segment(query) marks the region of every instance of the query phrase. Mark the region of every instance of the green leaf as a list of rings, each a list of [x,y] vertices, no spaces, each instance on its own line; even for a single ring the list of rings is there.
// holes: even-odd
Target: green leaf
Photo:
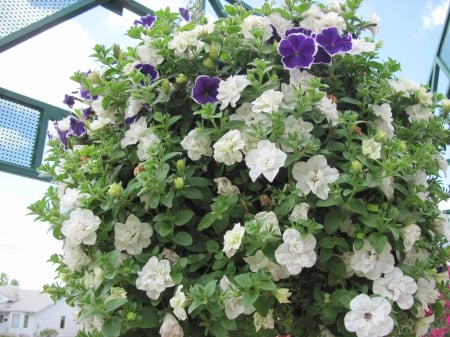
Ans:
[[[191,210],[187,209],[180,209],[182,210],[178,210],[175,214],[174,220],[174,224],[177,226],[181,226],[185,224],[191,220],[194,214],[195,213]]]
[[[251,278],[249,274],[247,273],[243,273],[245,274],[240,274],[235,276],[234,279],[241,287],[246,288],[250,287],[252,284],[253,283]]]
[[[341,210],[336,209],[334,209],[327,213],[325,217],[324,222],[324,229],[327,234],[330,235],[336,232],[344,219],[344,215]]]
[[[355,296],[356,295],[354,291],[351,291],[343,289],[339,289],[335,291],[330,295],[330,298],[332,302],[337,304],[338,303],[345,307],[346,309],[350,309],[350,302]]]
[[[356,239],[354,242],[353,246],[355,251],[362,249],[362,248],[364,244],[364,240],[360,239]]]
[[[211,181],[208,179],[201,177],[187,177],[185,181],[186,185],[190,186],[199,187],[205,187],[211,185]]]
[[[246,291],[243,295],[243,304],[245,308],[249,308],[253,306],[253,305],[259,297],[259,292],[256,290],[248,290],[250,291]]]
[[[352,211],[358,214],[365,216],[367,216],[368,212],[365,203],[360,199],[355,198],[350,200],[349,201],[347,204],[348,208]]]
[[[381,254],[385,246],[388,241],[388,238],[384,235],[377,232],[372,232],[367,238],[367,239],[371,245],[375,250],[378,253],[376,254]]]
[[[319,240],[319,246],[325,248],[333,248],[335,245],[335,241],[333,237],[327,236]]]
[[[219,244],[214,240],[208,240],[207,243],[207,251],[211,253],[217,253],[219,250]]]
[[[199,200],[204,199],[204,196],[201,190],[197,188],[193,187],[185,187],[181,190],[181,194],[185,197],[189,199],[195,200]]]
[[[206,286],[204,288],[204,293],[206,297],[210,297],[214,294],[216,287],[217,281],[215,280],[213,280],[206,284]]]
[[[323,321],[323,323],[327,325],[329,324],[333,324],[336,320],[338,313],[338,312],[334,306],[330,305],[327,305],[323,307],[321,313],[321,317]]]
[[[110,300],[105,303],[105,308],[106,312],[110,312],[113,311],[123,305],[128,301],[126,298],[120,298],[118,299],[114,299]]]
[[[210,212],[210,213],[205,214],[198,225],[198,230],[201,231],[208,228],[213,224],[216,219],[216,217],[215,213]]]
[[[155,229],[157,233],[163,237],[167,236],[168,235],[172,232],[173,229],[171,224],[170,223],[162,222],[159,222],[155,223]]]
[[[322,264],[327,262],[333,255],[333,249],[326,248],[322,248],[321,250],[320,248],[319,258],[319,262],[322,263]]]
[[[181,232],[176,233],[173,239],[175,243],[180,245],[183,246],[189,246],[193,243],[193,239],[191,235],[188,233],[183,231]]]
[[[102,326],[102,335],[105,337],[116,337],[120,336],[121,332],[121,320],[119,317],[115,317],[110,320],[106,321]]]
[[[370,213],[369,213],[365,216],[360,216],[359,219],[362,223],[369,227],[374,228],[378,228],[380,224],[380,218],[378,214]]]
[[[346,267],[344,261],[340,258],[336,256],[334,256],[329,260],[328,265],[330,269],[330,272],[340,277],[344,278],[346,274]]]
[[[339,197],[335,196],[331,196],[326,200],[318,200],[316,204],[319,207],[328,207],[332,206],[339,205],[341,201]]]

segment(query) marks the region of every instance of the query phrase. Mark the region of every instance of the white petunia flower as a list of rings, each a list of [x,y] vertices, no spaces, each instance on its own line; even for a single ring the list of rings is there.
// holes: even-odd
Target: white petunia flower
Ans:
[[[213,146],[214,150],[214,154],[213,156],[216,162],[223,163],[229,167],[237,162],[241,162],[243,157],[242,151],[245,145],[245,143],[239,130],[230,130],[221,137]]]
[[[450,241],[450,224],[448,216],[446,213],[441,212],[440,216],[435,219],[433,224],[432,225],[433,229],[438,233],[444,236],[449,243]]]
[[[79,189],[71,188],[65,188],[62,194],[59,195],[59,210],[61,214],[65,215],[77,208],[80,207],[80,203],[81,199],[87,197],[88,195],[84,193],[81,193]]]
[[[81,268],[87,265],[91,262],[90,258],[82,251],[79,245],[74,246],[67,243],[63,244],[63,250],[64,254],[63,259],[63,263],[66,264],[70,271],[77,272],[81,270]]]
[[[420,191],[415,194],[423,201],[426,200],[430,192],[426,191],[428,187],[428,180],[426,172],[422,170],[417,170],[414,174],[411,179],[411,181],[414,185],[424,187],[425,191]]]
[[[381,156],[381,143],[376,142],[373,138],[369,138],[371,139],[364,139],[362,142],[362,154],[367,157],[374,160],[379,159]]]
[[[253,112],[262,112],[269,113],[278,112],[282,102],[284,96],[282,92],[271,89],[265,91],[257,98],[251,103]]]
[[[376,47],[376,44],[372,42],[363,40],[364,39],[352,39],[352,49],[349,51],[347,51],[348,54],[353,55],[358,55],[364,52],[371,52],[375,51]]]
[[[300,68],[294,68],[296,69],[291,69],[289,70],[290,80],[290,85],[291,85],[305,89],[310,88],[311,86],[311,81],[314,77],[314,75],[313,75],[306,70],[300,70]]]
[[[420,103],[419,103],[412,105],[405,108],[405,112],[407,113],[409,122],[413,122],[423,120],[427,121],[432,117],[432,113],[429,108],[425,107]]]
[[[189,131],[189,132],[180,143],[183,148],[187,151],[188,156],[191,160],[196,161],[200,159],[202,155],[210,157],[212,155],[211,140],[210,135],[199,137],[197,128]]]
[[[144,290],[149,298],[153,300],[157,300],[162,292],[168,287],[174,286],[174,284],[170,274],[171,270],[170,264],[168,260],[163,259],[159,261],[156,256],[152,256],[138,273],[138,277],[136,280],[136,285],[137,289]]]
[[[309,234],[305,238],[301,238],[300,234],[296,229],[288,228],[283,234],[283,242],[275,251],[275,258],[278,263],[286,267],[291,275],[296,275],[300,273],[304,267],[311,267],[315,264],[317,256],[314,250],[316,244],[316,240],[314,236]]]
[[[149,159],[149,157],[148,150],[154,146],[160,143],[161,141],[156,135],[151,132],[151,130],[147,130],[147,131],[139,140],[136,153],[139,160],[141,161],[145,161]]]
[[[304,28],[309,29],[316,33],[321,33],[322,29],[333,26],[337,28],[340,34],[346,29],[346,24],[343,18],[337,13],[332,11],[326,12],[322,11],[318,6],[312,6],[302,14],[303,20],[300,21],[300,26]]]
[[[362,249],[354,251],[354,253],[351,259],[351,266],[352,268],[358,276],[365,277],[371,280],[375,280],[380,277],[382,273],[388,273],[394,269],[394,257],[391,253],[391,245],[387,242],[380,255],[375,250],[367,240],[365,240]]]
[[[271,14],[266,17],[269,19],[271,25],[276,29],[277,33],[281,36],[283,36],[286,30],[287,29],[292,27],[293,25],[291,21],[286,19],[280,14],[277,12],[272,12]]]
[[[306,122],[301,118],[297,118],[290,114],[284,121],[284,133],[282,137],[287,140],[290,136],[295,135],[298,141],[302,141],[307,140],[312,138],[312,135],[310,133],[314,127],[312,123]],[[282,144],[283,151],[288,152],[293,152],[294,149]]]
[[[227,230],[224,236],[224,246],[223,250],[228,258],[233,257],[240,247],[245,231],[245,229],[240,223],[236,223],[233,228],[232,230]]]
[[[183,329],[179,323],[173,315],[169,313],[165,313],[164,319],[159,331],[161,337],[183,337],[184,335]]]
[[[134,214],[130,214],[127,219],[125,223],[116,222],[114,226],[115,238],[114,242],[116,249],[121,250],[126,250],[128,254],[134,255],[141,254],[143,249],[149,246],[151,242],[151,237],[153,233],[153,227],[148,223],[142,223]]]
[[[219,83],[218,92],[217,98],[221,103],[220,109],[223,110],[229,105],[234,108],[236,104],[240,98],[241,93],[247,86],[252,83],[247,79],[245,75],[234,75],[229,77],[224,81],[223,80]]]
[[[176,289],[174,296],[170,299],[169,303],[173,310],[173,312],[178,319],[182,320],[186,320],[187,318],[187,314],[185,310],[185,307],[187,303],[186,301],[186,297],[183,291],[182,292],[183,285],[179,285]]]
[[[338,124],[339,118],[339,113],[337,109],[337,104],[330,99],[329,97],[325,96],[314,106],[315,110],[324,115],[331,126],[335,126]]]
[[[416,333],[415,337],[422,337],[426,335],[426,334],[430,332],[430,328],[431,324],[435,321],[435,316],[433,313],[432,315],[426,316],[421,318],[417,320],[416,321],[414,329]]]
[[[148,129],[147,122],[145,117],[141,117],[135,122],[131,124],[129,128],[125,133],[124,137],[121,141],[121,147],[124,148],[129,145],[132,145],[137,143],[142,136],[143,138]]]
[[[221,195],[238,194],[240,193],[239,189],[237,186],[233,185],[231,181],[228,178],[224,177],[218,177],[220,178],[215,178],[214,181],[216,183],[217,187],[217,194]]]
[[[246,164],[249,169],[249,176],[254,183],[258,177],[262,174],[269,182],[272,182],[278,173],[280,168],[284,165],[286,160],[287,156],[284,152],[277,148],[276,145],[268,140],[262,140],[257,143],[256,148],[249,151],[246,156],[245,160]]]
[[[269,19],[267,17],[258,15],[250,15],[244,19],[241,25],[241,32],[244,36],[245,39],[253,39],[256,37],[253,33],[254,30],[261,31],[262,33],[262,38],[264,41],[270,38],[272,32],[272,28],[271,28]]]
[[[380,23],[381,19],[380,18],[376,13],[371,13],[373,14],[368,15],[366,21],[368,25],[367,28],[372,34],[373,36],[377,34],[379,34],[378,33],[380,29]]]
[[[422,317],[426,314],[424,313],[429,310],[429,305],[434,304],[440,295],[439,291],[436,288],[436,284],[435,279],[430,277],[424,278],[420,277],[417,281],[418,288],[415,297],[418,301],[418,313],[417,317]]]
[[[295,222],[299,222],[302,220],[307,220],[308,218],[308,213],[310,206],[308,203],[302,202],[302,203],[295,205],[289,217],[289,220]]]
[[[385,132],[388,138],[392,138],[394,135],[394,130],[391,106],[387,103],[384,103],[380,105],[373,105],[372,108],[376,118],[371,124],[375,128],[381,130]]]
[[[373,287],[373,293],[381,295],[391,300],[396,302],[400,308],[404,310],[409,309],[413,306],[414,302],[413,294],[417,291],[417,285],[414,279],[411,277],[403,274],[402,270],[396,267],[390,272],[385,274],[384,276],[374,280]]]
[[[384,177],[381,184],[378,186],[380,189],[384,194],[388,200],[392,199],[394,195],[394,178],[392,177]]]
[[[103,126],[110,124],[114,124],[116,119],[115,116],[116,112],[110,106],[106,109],[103,108],[103,98],[104,97],[100,96],[95,100],[93,100],[91,104],[91,108],[95,113],[97,120],[95,120],[91,123],[90,127],[91,129],[96,130]],[[98,127],[96,127],[96,124],[98,124]]]
[[[63,222],[61,230],[62,234],[65,236],[67,241],[73,246],[78,245],[82,243],[86,245],[94,245],[97,237],[96,232],[101,222],[100,218],[94,214],[91,210],[85,209],[77,208],[70,213],[69,219]]]
[[[141,62],[142,63],[156,65],[160,64],[165,60],[162,56],[158,54],[158,49],[152,46],[153,39],[147,36],[143,36],[144,44],[140,45],[136,47],[136,54],[139,58]]]
[[[392,309],[390,303],[385,298],[379,297],[370,298],[367,294],[360,294],[351,300],[350,305],[351,311],[346,314],[344,318],[344,324],[346,329],[351,332],[355,332],[358,337],[378,337],[385,336],[392,332],[394,325],[393,319],[389,315]]]
[[[239,315],[244,314],[248,315],[253,313],[256,309],[252,306],[246,308],[244,305],[243,295],[231,284],[226,276],[223,276],[220,281],[220,286],[225,296],[223,301],[226,317],[231,320],[236,319]]]
[[[124,114],[126,119],[129,118],[135,117],[139,112],[142,109],[143,105],[141,100],[134,99],[130,97],[127,101],[127,105],[126,105]]]
[[[266,268],[271,274],[273,280],[278,281],[282,279],[289,278],[290,274],[286,267],[278,264],[268,259],[261,250],[257,250],[255,255],[244,258],[244,261],[248,264],[251,271],[256,272],[261,269]]]
[[[272,211],[263,211],[265,212],[260,212],[256,214],[255,213],[254,219],[261,223],[261,225],[260,232],[264,232],[262,231],[268,232],[274,235],[281,236],[281,233],[278,220],[276,214]]]
[[[266,329],[274,329],[273,309],[269,309],[266,316],[261,315],[257,312],[255,312],[253,316],[255,329],[258,333],[261,328]]]
[[[329,188],[328,184],[335,182],[339,176],[338,169],[328,166],[326,158],[322,155],[315,155],[306,162],[297,162],[292,169],[292,175],[297,182],[296,187],[298,188],[306,195],[311,192],[321,199],[325,201],[328,197]]]
[[[421,235],[421,231],[420,227],[416,224],[411,224],[409,225],[404,227],[400,230],[400,234],[402,238],[405,249],[407,251],[411,250],[415,242],[419,239]]]

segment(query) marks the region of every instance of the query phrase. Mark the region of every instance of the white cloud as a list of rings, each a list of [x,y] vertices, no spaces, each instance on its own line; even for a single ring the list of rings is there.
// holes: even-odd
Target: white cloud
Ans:
[[[445,20],[447,12],[450,2],[450,0],[442,0],[438,3],[431,1],[427,2],[424,15],[422,17],[422,28],[426,30],[432,29],[443,24]]]

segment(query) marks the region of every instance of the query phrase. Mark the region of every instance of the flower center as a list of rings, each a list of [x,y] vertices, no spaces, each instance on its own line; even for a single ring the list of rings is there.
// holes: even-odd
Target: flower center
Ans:
[[[368,321],[371,320],[372,316],[372,313],[370,312],[365,312],[363,318],[364,316],[364,319]]]

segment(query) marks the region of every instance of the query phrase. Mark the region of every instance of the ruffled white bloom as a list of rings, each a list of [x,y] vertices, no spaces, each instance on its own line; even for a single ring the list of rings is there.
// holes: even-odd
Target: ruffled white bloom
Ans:
[[[346,24],[343,18],[337,13],[332,11],[326,12],[322,11],[318,6],[312,6],[302,14],[303,20],[300,21],[300,26],[304,28],[309,29],[316,33],[321,33],[322,29],[333,26],[337,28],[340,33],[346,29]]]
[[[115,123],[115,117],[116,111],[109,107],[106,109],[103,108],[103,98],[104,97],[100,96],[95,100],[93,100],[91,104],[91,108],[95,113],[97,120],[94,120],[90,125],[91,130],[96,130],[106,125]]]
[[[388,138],[392,138],[394,135],[394,130],[391,106],[387,103],[384,103],[380,105],[373,105],[372,108],[375,115],[377,118],[370,124],[375,128],[381,130],[385,132]]]
[[[224,177],[218,177],[220,178],[215,178],[214,181],[216,183],[217,187],[217,194],[221,195],[238,194],[240,193],[239,188],[231,183],[231,182],[228,178]]]
[[[438,233],[442,235],[450,242],[450,224],[449,220],[448,215],[442,212],[441,212],[440,216],[434,220],[434,222],[432,226],[434,230]]]
[[[391,300],[396,302],[400,308],[404,310],[409,309],[413,306],[414,302],[413,294],[416,292],[418,287],[414,279],[411,277],[403,274],[402,270],[396,267],[391,272],[384,274],[384,276],[374,280],[373,287],[373,293],[381,295]]]
[[[283,93],[281,91],[277,91],[273,89],[270,89],[265,91],[257,98],[251,103],[253,112],[259,112],[272,113],[278,111],[282,102],[283,97]]]
[[[179,319],[182,320],[186,320],[187,318],[187,314],[185,310],[185,307],[187,303],[186,301],[186,297],[183,291],[182,292],[183,285],[179,285],[176,289],[174,296],[170,299],[169,303],[173,310],[174,315]]]
[[[131,124],[129,128],[125,133],[124,137],[121,141],[121,147],[124,148],[129,145],[132,145],[137,143],[140,139],[140,138],[144,137],[148,130],[147,122],[145,117],[141,117],[135,122]]]
[[[395,93],[402,93],[405,97],[409,97],[410,93],[417,92],[421,90],[422,90],[420,84],[416,82],[412,81],[405,77],[401,76],[396,79],[392,79],[388,80],[388,81],[392,88]]]
[[[274,212],[270,211],[264,211],[258,213],[254,215],[255,220],[261,223],[260,232],[268,232],[274,235],[281,236],[281,232],[276,214]]]
[[[433,313],[432,315],[426,316],[416,320],[415,327],[414,329],[416,333],[415,336],[418,337],[422,337],[426,335],[426,334],[430,332],[430,328],[431,324],[435,321],[435,316]]]
[[[173,315],[169,313],[165,313],[164,319],[159,331],[161,337],[183,337],[184,335],[183,329],[179,323]]]
[[[200,159],[202,155],[210,157],[212,155],[211,140],[211,136],[207,135],[199,137],[197,129],[193,129],[188,133],[180,143],[183,148],[187,151],[188,156],[191,160],[196,161]]]
[[[69,219],[63,222],[61,230],[62,234],[66,237],[66,241],[70,243],[73,247],[82,243],[86,245],[94,245],[97,237],[96,232],[102,220],[97,216],[90,210],[86,209],[77,208],[70,213]]]
[[[339,120],[339,112],[338,112],[336,103],[326,96],[324,96],[314,107],[315,110],[324,115],[329,123],[333,126],[337,125]]]
[[[154,134],[149,130],[148,131],[143,137],[142,136],[139,140],[136,153],[139,160],[141,161],[145,161],[149,159],[149,155],[148,150],[161,142],[161,140]]]
[[[253,316],[255,329],[258,333],[261,328],[266,329],[274,329],[273,309],[269,309],[266,316],[261,315],[257,312],[255,312]]]
[[[314,250],[316,244],[316,240],[314,236],[309,234],[305,238],[301,238],[300,234],[296,229],[288,228],[283,234],[283,242],[275,251],[275,258],[278,263],[286,267],[291,275],[298,275],[303,270],[301,269],[311,267],[315,264],[317,256]]]
[[[365,277],[371,280],[375,280],[380,277],[382,273],[388,273],[394,269],[394,257],[391,253],[391,245],[387,242],[380,255],[375,250],[367,240],[365,240],[362,249],[354,251],[354,253],[351,259],[351,266],[352,268],[358,276]]]
[[[380,158],[381,156],[381,144],[377,142],[372,138],[368,139],[364,139],[362,142],[362,154],[366,156],[371,159],[375,160]]]
[[[114,226],[115,238],[114,242],[116,249],[121,250],[126,250],[128,254],[134,255],[141,254],[143,249],[149,246],[151,242],[151,237],[153,233],[153,227],[148,223],[142,223],[135,215],[131,213],[127,218],[125,223],[116,222]]]
[[[405,264],[413,266],[415,265],[417,261],[423,261],[423,262],[428,260],[430,256],[430,253],[425,249],[416,247],[415,249],[411,249],[410,251],[406,251],[405,258],[403,261]]]
[[[394,324],[393,320],[389,315],[392,309],[390,303],[385,298],[379,297],[370,298],[367,294],[360,294],[351,300],[350,305],[351,311],[346,314],[344,318],[344,324],[346,329],[351,332],[355,332],[358,337],[379,337],[388,335],[393,330]]]
[[[81,205],[81,199],[87,197],[88,195],[84,193],[81,193],[79,189],[73,188],[65,188],[62,193],[59,193],[59,210],[62,215],[66,215],[67,214],[73,210],[80,207]]]
[[[426,189],[428,188],[428,180],[426,172],[422,170],[417,170],[414,174],[411,179],[411,181],[414,185],[419,186],[420,186],[426,190],[424,191],[420,191],[415,194],[423,201],[427,200],[429,193]]]
[[[236,104],[240,98],[241,93],[247,86],[252,83],[247,79],[245,75],[233,75],[229,77],[224,81],[220,81],[218,89],[218,93],[217,98],[221,103],[220,109],[223,110],[229,105],[234,108]]]
[[[176,31],[173,35],[173,39],[169,41],[167,45],[169,49],[173,49],[176,56],[181,57],[190,57],[193,55],[191,49],[198,51],[203,50],[204,42],[198,39],[196,31],[192,30],[188,30],[186,31]]]
[[[214,154],[213,156],[216,162],[223,163],[228,166],[235,164],[237,162],[241,162],[243,157],[242,151],[245,145],[245,143],[239,130],[230,130],[221,137],[213,146],[214,150]]]
[[[446,176],[447,178],[447,171],[449,167],[449,165],[446,159],[441,155],[440,155],[436,157],[436,158],[438,165],[439,169],[441,170],[445,178]]]
[[[272,30],[270,26],[270,22],[268,18],[264,16],[250,15],[244,19],[241,25],[241,32],[244,36],[244,38],[250,40],[256,38],[252,31],[258,31],[262,32],[262,38],[264,41],[270,38],[271,34],[272,34]]]
[[[231,319],[236,319],[239,315],[244,314],[248,315],[254,313],[255,309],[252,305],[248,308],[244,307],[243,295],[239,293],[239,291],[231,284],[226,276],[223,276],[220,281],[220,286],[225,296],[223,301],[224,305],[225,313],[228,319],[233,320]]]
[[[302,203],[295,205],[289,217],[289,220],[295,222],[299,222],[302,220],[307,220],[308,218],[308,213],[310,206],[308,203],[302,202]]]
[[[170,274],[171,270],[170,264],[168,260],[163,259],[159,261],[156,256],[152,256],[138,273],[138,277],[136,280],[136,285],[137,289],[144,290],[149,298],[153,300],[158,299],[160,295],[166,288],[174,286],[174,284]]]
[[[95,316],[90,316],[87,318],[82,318],[81,317],[80,322],[83,326],[83,330],[84,329],[88,332],[95,332],[93,331],[101,332],[104,322],[103,318],[99,315],[93,315]]]
[[[321,199],[325,201],[328,197],[328,193],[330,189],[328,185],[336,181],[339,176],[338,169],[328,166],[326,158],[322,155],[315,155],[306,162],[297,162],[292,169],[292,175],[297,182],[296,187],[298,188],[306,195],[311,192]]]
[[[245,160],[246,164],[249,169],[249,176],[254,183],[258,177],[262,174],[269,182],[272,182],[278,173],[280,168],[283,166],[287,157],[286,153],[276,147],[276,145],[268,140],[262,140],[257,143],[256,148],[249,151],[246,156]]]
[[[158,49],[152,46],[153,39],[147,36],[143,36],[144,43],[136,47],[136,55],[138,56],[142,63],[150,64],[155,65],[161,64],[164,60],[162,56],[158,54]]]
[[[375,51],[376,47],[376,44],[372,42],[363,40],[364,39],[352,39],[352,49],[349,51],[347,51],[348,54],[353,55],[358,55],[365,52],[371,52]]]
[[[301,70],[298,68],[294,68],[296,69],[289,69],[290,79],[290,85],[303,88],[306,89],[311,87],[311,79],[315,77],[314,76],[306,70]]]
[[[368,15],[366,21],[369,26],[367,28],[372,34],[373,36],[377,34],[379,34],[378,33],[380,29],[380,23],[381,19],[380,18],[376,13],[371,13],[373,14]]]
[[[273,280],[278,281],[282,279],[289,278],[290,274],[286,267],[278,264],[268,259],[261,250],[257,250],[255,255],[244,258],[244,261],[249,265],[251,272],[256,272],[261,269],[267,269],[271,274]]]
[[[245,123],[241,130],[244,138],[249,139],[250,135],[244,131],[246,131],[254,126],[263,130],[269,130],[272,126],[272,122],[269,115],[264,113],[256,112],[252,111],[252,106],[249,102],[245,102],[235,110],[237,111],[233,114],[229,116],[230,120],[237,120],[242,121]],[[246,143],[245,148],[249,148],[249,144]]]
[[[307,140],[312,138],[312,135],[310,133],[314,127],[312,123],[303,121],[303,118],[297,118],[290,114],[284,121],[284,131],[283,138],[288,139],[294,135],[295,135],[298,141],[302,141]],[[288,152],[293,152],[294,149],[282,144],[283,151]]]
[[[345,278],[349,278],[354,275],[354,271],[352,267],[351,266],[351,259],[354,254],[354,253],[349,251],[344,253],[340,257],[344,263],[346,268],[346,273]]]
[[[272,12],[271,14],[266,17],[269,19],[270,23],[276,30],[279,35],[282,36],[284,35],[286,29],[291,28],[293,25],[291,21],[286,19],[280,14],[277,12]]]
[[[380,189],[384,194],[388,200],[392,199],[394,195],[394,178],[392,177],[384,177],[381,184],[379,186]]]
[[[412,105],[405,108],[405,111],[408,115],[408,120],[411,122],[419,121],[421,120],[425,120],[427,121],[432,117],[432,113],[430,109],[426,107],[424,107],[421,103],[417,103],[417,104]]]
[[[95,290],[101,285],[104,279],[104,273],[103,269],[99,267],[95,267],[93,271],[91,272],[86,271],[83,277],[83,283],[86,288],[91,288]]]
[[[245,233],[245,229],[240,223],[236,223],[233,228],[233,229],[226,231],[225,235],[224,236],[224,245],[223,250],[228,258],[233,257],[240,247],[242,240],[243,237]]]
[[[416,224],[410,224],[400,230],[400,234],[402,238],[405,249],[407,251],[411,250],[415,242],[419,239],[421,235],[421,231],[420,227]]]
[[[88,265],[91,261],[89,257],[82,251],[79,245],[74,245],[76,246],[71,245],[66,242],[63,246],[64,257],[63,258],[63,263],[66,264],[70,271],[77,272],[81,270],[84,266]]]
[[[353,223],[351,217],[347,217],[347,218],[343,220],[340,224],[339,228],[341,232],[349,234],[351,236],[352,236],[356,229],[356,227]]]
[[[429,305],[434,304],[441,294],[439,292],[436,288],[436,283],[434,279],[430,277],[424,278],[420,277],[417,281],[418,288],[415,297],[418,301],[418,313],[417,317],[422,317],[426,314],[424,313],[429,310]]]
[[[142,109],[143,105],[141,100],[134,99],[130,97],[127,101],[127,104],[125,108],[124,115],[126,119],[129,118],[135,117],[139,112]]]

